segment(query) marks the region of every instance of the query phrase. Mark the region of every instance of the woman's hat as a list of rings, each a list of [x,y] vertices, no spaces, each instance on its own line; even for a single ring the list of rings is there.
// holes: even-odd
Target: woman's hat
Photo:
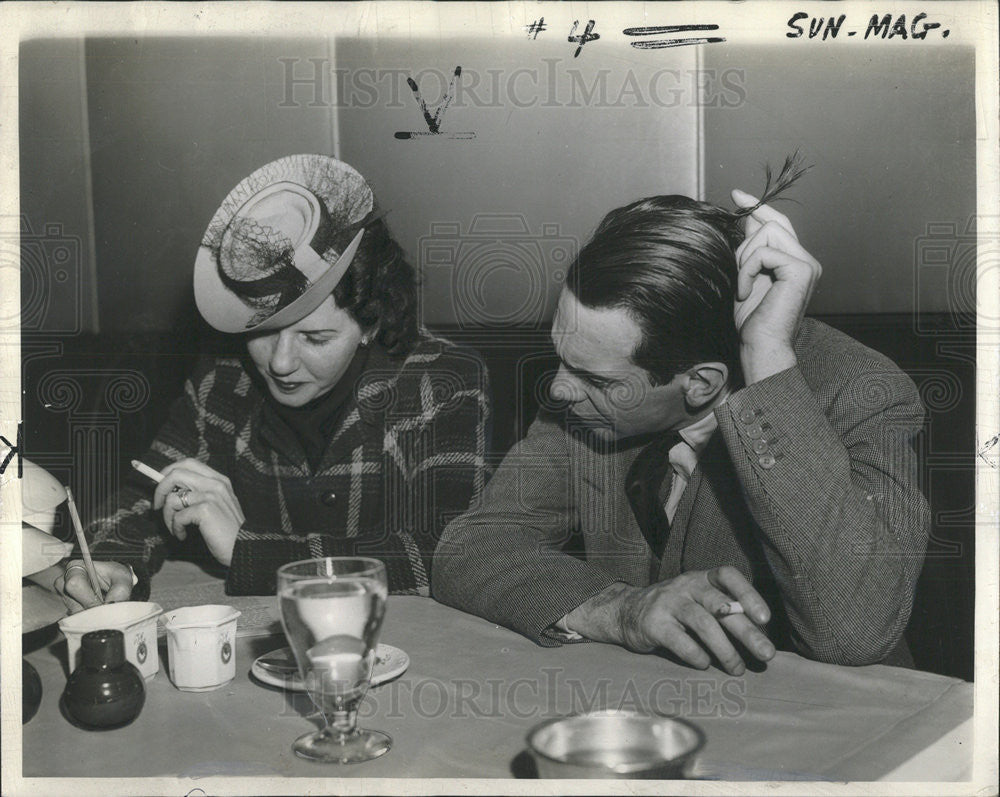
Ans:
[[[349,165],[328,156],[303,154],[284,157],[264,166],[240,182],[226,197],[208,226],[197,255],[194,270],[194,293],[199,312],[214,329],[229,333],[276,330],[295,323],[314,311],[333,291],[354,258],[363,234],[362,225],[374,208],[374,197],[365,179]],[[346,247],[338,251],[333,242],[356,229],[357,233]]]

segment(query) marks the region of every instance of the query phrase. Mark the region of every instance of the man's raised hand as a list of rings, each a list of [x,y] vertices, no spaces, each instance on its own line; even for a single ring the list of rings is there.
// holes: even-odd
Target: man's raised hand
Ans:
[[[746,383],[751,384],[795,365],[794,340],[810,298],[822,272],[822,267],[801,245],[787,217],[767,205],[762,205],[747,217],[744,242],[736,249],[738,272],[737,299],[742,302],[750,298],[755,279],[762,274],[771,278],[772,284],[749,313],[743,310],[744,319],[740,328],[742,366]],[[757,198],[735,189],[732,193],[733,200],[739,207],[751,207],[757,203]]]

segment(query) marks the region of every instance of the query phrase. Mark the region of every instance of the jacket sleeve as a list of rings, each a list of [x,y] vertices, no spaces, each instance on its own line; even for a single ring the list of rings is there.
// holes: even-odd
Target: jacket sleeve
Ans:
[[[880,661],[895,647],[907,624],[929,530],[929,506],[917,487],[916,459],[911,440],[922,427],[923,409],[915,387],[905,374],[887,362],[854,363],[827,407],[821,405],[797,365],[736,392],[715,413],[760,534],[763,548],[791,623],[794,643],[804,655],[826,662],[857,665]]]
[[[510,450],[487,486],[481,501],[446,527],[434,558],[433,596],[440,601],[515,630],[547,647],[559,644],[546,630],[571,610],[616,581],[605,571],[561,550],[578,524],[574,497],[571,492],[570,462],[565,431],[557,422],[541,411],[524,438]]]
[[[452,357],[449,365],[439,365],[439,374],[446,371],[450,378],[434,380],[427,372],[418,377],[422,413],[408,412],[386,422],[382,468],[387,516],[379,537],[348,538],[333,534],[289,535],[243,525],[238,534],[226,583],[227,594],[273,594],[276,590],[276,569],[287,562],[323,556],[373,556],[386,564],[390,593],[430,595],[431,558],[446,523],[466,510],[480,496],[488,476],[487,458],[490,405],[486,372],[478,357],[463,357],[460,362]]]
[[[152,511],[153,482],[130,467],[123,467],[123,482],[116,494],[87,526],[86,531],[93,559],[117,561],[132,566],[139,580],[131,595],[133,600],[144,600],[149,594],[151,576],[159,570],[166,555],[170,538],[160,515]],[[206,360],[185,384],[184,394],[175,401],[165,424],[161,427],[146,453],[140,457],[141,461],[156,470],[161,470],[170,463],[189,457],[208,462],[208,451],[205,439],[205,390],[209,389],[211,381],[205,376],[212,371],[210,363]]]

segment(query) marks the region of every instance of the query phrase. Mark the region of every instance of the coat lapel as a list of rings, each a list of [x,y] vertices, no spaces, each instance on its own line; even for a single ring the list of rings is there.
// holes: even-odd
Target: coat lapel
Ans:
[[[705,569],[723,563],[733,565],[747,573],[748,556],[738,541],[752,537],[750,530],[753,521],[742,495],[742,490],[721,434],[716,432],[705,449],[682,497],[675,516],[670,538],[658,576],[659,580],[672,578],[686,570]]]
[[[704,472],[700,463],[693,472],[686,486],[676,510],[670,528],[670,532],[655,580],[660,581],[674,577],[682,572],[682,562],[684,546],[693,512],[704,480]]]
[[[320,472],[331,467],[351,462],[358,450],[363,449],[363,459],[370,462],[379,461],[382,455],[381,448],[385,431],[386,392],[390,391],[400,368],[400,362],[391,362],[383,347],[374,345],[369,353],[365,370],[359,378],[350,401],[350,407],[341,419],[329,440],[321,462]]]

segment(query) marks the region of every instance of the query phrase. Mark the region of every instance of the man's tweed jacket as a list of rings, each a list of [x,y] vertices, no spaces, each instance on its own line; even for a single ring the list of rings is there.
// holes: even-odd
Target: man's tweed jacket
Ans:
[[[918,488],[912,438],[922,425],[923,410],[913,382],[886,358],[819,322],[806,319],[796,342],[797,366],[733,393],[715,412],[719,425],[681,497],[661,559],[655,556],[637,522],[625,491],[626,476],[641,447],[599,447],[549,413],[540,413],[521,442],[511,450],[488,485],[481,502],[446,528],[434,562],[433,594],[437,599],[517,630],[544,645],[558,644],[546,630],[571,610],[618,580],[640,587],[688,571],[733,565],[749,577],[770,605],[774,617],[766,630],[776,645],[828,663],[861,664],[883,660],[899,642],[906,627],[929,528],[929,509]],[[582,534],[584,553],[575,557],[563,549],[574,532]]]
[[[142,460],[156,470],[185,457],[194,457],[229,477],[247,521],[238,534],[225,584],[228,594],[267,594],[275,592],[275,570],[284,563],[324,555],[367,555],[382,559],[387,567],[391,592],[429,595],[430,558],[444,524],[465,510],[485,485],[489,406],[485,370],[476,354],[425,336],[406,358],[390,358],[382,347],[373,346],[365,369],[315,472],[295,436],[263,422],[264,396],[239,359],[205,360],[187,383],[170,416]],[[148,576],[158,569],[168,549],[169,536],[159,514],[149,510],[153,488],[146,478],[130,472],[112,507],[89,527],[94,557],[131,563],[141,577],[133,598],[148,589]]]

